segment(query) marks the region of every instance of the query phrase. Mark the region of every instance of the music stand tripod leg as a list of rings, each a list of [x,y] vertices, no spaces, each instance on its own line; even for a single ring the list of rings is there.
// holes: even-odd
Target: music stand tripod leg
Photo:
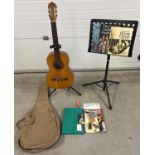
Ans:
[[[83,84],[83,86],[89,86],[87,85],[97,84],[103,82],[103,80],[99,80],[101,81],[97,81],[88,83]]]
[[[107,99],[108,97],[109,108],[111,111],[112,107],[111,102],[109,94],[109,92],[107,84],[105,84],[103,90],[106,91]]]
[[[107,80],[107,82],[116,83],[114,84],[119,84],[121,83],[117,81]]]

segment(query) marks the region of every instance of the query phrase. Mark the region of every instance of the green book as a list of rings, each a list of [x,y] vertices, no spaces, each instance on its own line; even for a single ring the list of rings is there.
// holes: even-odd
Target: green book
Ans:
[[[84,133],[84,129],[82,124],[81,126],[79,123],[79,118],[80,114],[84,114],[84,112],[82,108],[64,108],[63,114],[62,123],[61,133],[65,135],[66,134],[82,134]]]

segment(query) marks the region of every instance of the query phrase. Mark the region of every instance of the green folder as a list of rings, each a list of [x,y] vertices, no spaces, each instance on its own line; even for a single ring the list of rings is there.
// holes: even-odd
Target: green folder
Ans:
[[[83,114],[84,112],[82,108],[64,108],[63,114],[62,123],[61,133],[65,135],[66,134],[71,134],[69,135],[74,134],[72,135],[77,134],[83,134],[84,132],[83,124],[81,127],[81,132],[77,127],[77,126],[79,123],[79,118],[80,114]]]

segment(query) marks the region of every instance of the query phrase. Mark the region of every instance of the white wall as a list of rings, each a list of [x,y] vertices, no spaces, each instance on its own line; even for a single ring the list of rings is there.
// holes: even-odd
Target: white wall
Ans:
[[[114,19],[139,20],[139,0],[57,0],[53,1],[56,2],[58,7],[58,12],[57,25],[58,31],[59,41],[62,46],[62,50],[67,51],[70,57],[70,67],[73,69],[101,69],[105,68],[106,56],[104,55],[89,53],[87,52],[88,46],[90,22],[92,18],[110,19]],[[15,0],[15,71],[26,70],[47,70],[46,59],[47,56],[50,51],[49,46],[52,42],[51,37],[50,21],[48,15],[48,11],[47,6],[50,0]],[[139,68],[139,61],[137,61],[137,57],[140,52],[139,43],[139,36],[140,38],[139,27],[136,38],[134,46],[133,55],[131,58],[117,57],[115,56],[111,57],[111,61],[110,68]],[[50,39],[49,41],[45,41],[41,38],[45,35],[49,35]]]

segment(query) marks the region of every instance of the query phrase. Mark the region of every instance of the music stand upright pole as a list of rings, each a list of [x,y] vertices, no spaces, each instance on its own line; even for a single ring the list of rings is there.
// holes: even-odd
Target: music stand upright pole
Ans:
[[[112,109],[112,106],[110,97],[108,87],[108,83],[114,84],[112,83],[118,84],[121,82],[109,80],[106,78],[108,77],[109,65],[110,60],[110,56],[108,53],[107,57],[107,59],[105,73],[103,80],[92,82],[91,83],[87,83],[83,84],[83,86],[87,86],[90,85],[95,84],[100,87],[102,88],[102,89],[106,94],[108,99],[109,109]],[[101,83],[103,84],[103,88],[101,85],[98,84]]]

